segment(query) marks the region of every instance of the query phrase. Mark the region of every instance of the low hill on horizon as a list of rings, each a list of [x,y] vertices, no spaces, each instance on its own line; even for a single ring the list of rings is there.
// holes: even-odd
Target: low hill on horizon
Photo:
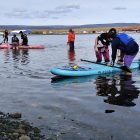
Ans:
[[[140,23],[108,23],[106,24],[93,24],[77,25],[48,25],[44,26],[46,25],[40,26],[36,26],[28,25],[30,26],[26,25],[0,25],[0,30],[8,29],[9,30],[16,30],[29,29],[36,30],[47,29],[51,30],[52,29],[65,29],[74,28],[72,29],[79,28],[96,28],[111,27],[125,27],[136,26],[140,26]]]

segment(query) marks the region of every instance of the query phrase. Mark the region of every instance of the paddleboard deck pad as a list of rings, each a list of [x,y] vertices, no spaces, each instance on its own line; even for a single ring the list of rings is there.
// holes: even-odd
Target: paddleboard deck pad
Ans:
[[[119,68],[107,66],[102,65],[98,64],[91,64],[87,63],[89,64],[79,65],[71,65],[59,67],[55,67],[51,69],[51,73],[55,75],[62,76],[70,77],[83,76],[98,75],[110,73],[122,72],[123,71]],[[139,66],[139,62],[135,61],[137,62],[134,62],[132,63],[130,68],[131,70],[133,69],[137,69]],[[120,67],[123,65],[117,65],[117,64],[114,66]]]

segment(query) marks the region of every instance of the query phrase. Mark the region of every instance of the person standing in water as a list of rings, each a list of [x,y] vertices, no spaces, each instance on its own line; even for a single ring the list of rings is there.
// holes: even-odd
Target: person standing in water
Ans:
[[[109,51],[108,47],[110,44],[110,42],[107,37],[108,37],[108,33],[103,33],[99,35],[95,40],[95,45],[94,46],[96,57],[97,58],[96,62],[99,63],[102,61],[102,55],[103,55],[105,62],[109,62],[110,61],[109,58]]]
[[[71,29],[69,29],[68,40],[67,45],[68,43],[70,51],[73,51],[74,49],[75,35],[74,31]]]
[[[8,43],[8,37],[9,33],[7,29],[4,31],[3,38],[4,38],[3,42],[5,43]]]

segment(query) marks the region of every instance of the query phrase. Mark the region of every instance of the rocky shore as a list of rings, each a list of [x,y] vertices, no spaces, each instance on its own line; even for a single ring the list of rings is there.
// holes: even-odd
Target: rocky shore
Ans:
[[[0,140],[43,140],[45,136],[41,135],[41,130],[38,128],[33,126],[28,122],[26,120],[22,120],[22,114],[17,112],[18,113],[12,113],[12,114],[0,112]]]

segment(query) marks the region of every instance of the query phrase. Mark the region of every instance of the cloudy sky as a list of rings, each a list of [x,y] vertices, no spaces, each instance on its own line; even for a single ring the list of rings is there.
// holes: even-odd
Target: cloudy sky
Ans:
[[[1,1],[0,6],[0,17],[1,17],[0,21],[0,25],[75,25],[92,24],[113,23],[123,22],[127,23],[131,22],[136,23],[140,23],[140,0],[87,0],[0,0]]]

